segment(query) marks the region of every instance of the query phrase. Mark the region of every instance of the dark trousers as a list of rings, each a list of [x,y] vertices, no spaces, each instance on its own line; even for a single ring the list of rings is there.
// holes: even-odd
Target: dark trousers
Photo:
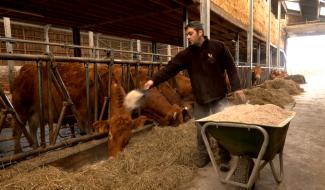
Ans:
[[[226,98],[223,98],[223,99],[204,104],[200,104],[196,102],[194,103],[194,107],[193,111],[194,119],[197,120],[218,112],[223,110],[224,107],[228,105],[228,102]],[[201,133],[202,126],[200,124],[196,123],[197,131],[197,146],[200,156],[208,156],[208,153],[203,140]],[[229,161],[231,158],[229,152],[223,147],[218,143],[219,151],[219,156],[221,157],[221,161]]]

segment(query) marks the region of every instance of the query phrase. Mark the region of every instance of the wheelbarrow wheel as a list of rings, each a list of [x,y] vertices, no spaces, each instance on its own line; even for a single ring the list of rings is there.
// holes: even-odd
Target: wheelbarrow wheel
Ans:
[[[248,156],[244,155],[239,158],[237,167],[232,177],[232,180],[243,184],[247,184],[250,176],[251,176],[252,171],[254,166],[254,162],[253,159]],[[254,190],[255,186],[255,183],[254,183],[251,189]]]

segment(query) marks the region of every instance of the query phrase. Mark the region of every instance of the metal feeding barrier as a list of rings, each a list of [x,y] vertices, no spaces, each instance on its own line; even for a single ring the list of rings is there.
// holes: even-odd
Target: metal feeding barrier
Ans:
[[[82,125],[81,119],[86,119],[89,127],[91,118],[95,121],[109,118],[110,96],[110,90],[112,71],[111,67],[115,64],[122,64],[122,83],[126,84],[128,92],[131,78],[130,73],[131,66],[135,68],[137,76],[133,76],[137,83],[140,66],[148,67],[148,77],[153,73],[153,66],[160,67],[167,63],[161,61],[158,57],[170,57],[170,45],[168,48],[169,55],[141,52],[141,40],[136,41],[138,45],[137,51],[133,51],[96,47],[92,44],[85,46],[69,44],[65,44],[49,42],[48,34],[49,26],[45,27],[45,42],[30,40],[12,38],[10,34],[5,37],[0,37],[0,42],[6,43],[7,53],[0,53],[0,60],[8,60],[9,73],[8,71],[10,89],[12,89],[13,73],[14,60],[29,61],[36,62],[37,68],[39,107],[40,112],[39,116],[40,124],[40,146],[39,148],[22,152],[0,158],[0,163],[5,164],[12,163],[33,155],[37,155],[44,152],[62,147],[70,146],[79,142],[83,142],[102,137],[107,133],[96,134],[89,134],[81,136],[75,136],[74,126],[70,127],[71,135],[71,139],[61,139],[61,142],[57,142],[64,117],[65,117],[68,109],[70,109],[79,127]],[[77,111],[74,103],[71,98],[68,90],[63,81],[57,66],[59,62],[63,64],[68,64],[72,62],[84,64],[85,72],[87,108],[87,118],[80,118]],[[5,94],[2,88],[0,88],[1,101],[3,105],[0,120],[0,135],[5,123],[8,114],[12,115],[13,120],[17,122],[20,129],[28,140],[30,148],[34,144],[33,140],[29,132],[19,118],[19,116],[12,105],[9,99]],[[109,75],[108,90],[100,111],[100,116],[97,112],[99,106],[98,103],[99,74],[97,70],[97,64],[105,64],[109,69]],[[49,46],[59,46],[65,48],[79,48],[91,50],[91,57],[74,57],[54,55],[49,51]],[[12,47],[12,43],[23,43],[41,45],[46,47],[45,55],[36,55],[14,53]],[[43,92],[43,87],[45,85],[49,93],[53,84],[62,100],[62,106],[59,116],[58,121],[53,121],[53,109],[52,94],[48,93],[48,97],[44,97]],[[94,115],[91,115],[90,88],[89,64],[94,64],[94,70],[95,102],[93,107],[95,111]],[[133,54],[132,59],[124,60],[115,58],[114,55],[119,52],[124,52]],[[44,98],[47,98],[48,104],[48,121],[44,121]],[[147,61],[141,60],[141,55],[148,55],[152,56],[152,61]],[[106,56],[101,58],[95,56],[98,51],[104,51]],[[49,135],[46,139],[45,124],[48,123]],[[47,71],[48,80],[43,82],[44,71]],[[5,26],[6,31],[10,30],[10,23],[6,22]],[[15,140],[15,137],[11,138],[0,138],[3,140]],[[89,32],[89,37],[93,38],[92,32]],[[47,81],[47,86],[42,83]],[[45,142],[47,138],[50,142]],[[103,115],[107,113],[107,117]]]

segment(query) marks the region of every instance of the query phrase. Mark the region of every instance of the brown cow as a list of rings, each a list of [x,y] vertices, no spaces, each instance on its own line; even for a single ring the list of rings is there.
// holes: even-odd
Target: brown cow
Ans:
[[[109,120],[105,121],[100,121],[93,123],[93,127],[99,131],[103,132],[108,130],[109,135],[108,136],[108,156],[114,156],[123,149],[129,140],[131,136],[132,124],[132,120],[131,115],[127,112],[123,106],[123,102],[125,95],[124,90],[119,82],[113,74],[112,77],[111,90],[110,113],[111,116]]]
[[[260,83],[262,73],[263,73],[262,69],[260,65],[257,65],[253,68],[252,73],[252,85],[255,86],[259,83]]]
[[[177,105],[182,108],[183,120],[185,122],[192,118],[191,110],[192,106],[188,101],[186,102],[182,100],[180,96],[176,91],[176,90],[172,88],[170,84],[168,82],[164,82],[159,85],[159,90],[161,93],[168,101],[171,105]]]
[[[142,106],[141,111],[142,114],[158,122],[162,126],[170,125],[172,126],[176,126],[184,122],[183,114],[188,115],[187,108],[184,108],[174,102],[176,100],[171,100],[173,98],[170,98],[171,104],[166,97],[167,96],[177,96],[173,93],[167,93],[172,91],[169,89],[168,83],[164,85],[163,82],[160,86],[162,85],[165,96],[156,87],[149,90],[146,96],[146,100],[144,105]],[[134,85],[140,87],[148,80],[148,68],[140,68],[137,73],[133,68],[131,71],[133,76],[133,80],[135,84],[135,79],[137,76],[137,84]],[[180,101],[179,99],[179,103],[182,104]],[[135,74],[138,73],[138,76]]]
[[[278,69],[274,69],[271,71],[270,78],[272,80],[276,78],[280,78],[284,79],[284,78],[288,77],[288,75],[286,71]]]
[[[131,137],[131,131],[132,121],[129,114],[122,113],[124,114],[114,115],[108,120],[94,122],[93,127],[99,132],[107,132],[108,130],[108,155],[109,157],[113,157],[117,155],[118,153],[122,151],[129,141]]]
[[[39,110],[37,68],[37,66],[32,64],[25,64],[21,69],[18,76],[14,80],[14,88],[12,96],[12,103],[24,124],[28,123],[31,135],[35,143],[35,149],[38,145],[36,132],[39,125]],[[88,112],[85,98],[86,96],[85,74],[85,70],[83,65],[75,63],[70,64],[58,64],[57,67],[62,79],[73,102],[80,118],[81,126],[79,126],[81,130],[87,133],[91,133],[93,131],[86,120]],[[58,91],[53,84],[50,92],[52,96],[53,112],[53,117],[54,121],[58,120],[61,109],[63,105],[62,101],[63,99]],[[44,108],[44,120],[46,124],[48,121],[48,95],[47,82],[48,78],[47,73],[46,66],[42,66],[43,76],[43,86]],[[15,146],[15,152],[21,152],[20,141],[21,131],[16,131],[15,138],[16,139]],[[98,71],[100,75],[108,76],[108,71],[107,67],[99,67]],[[93,77],[90,77],[90,91],[93,92],[94,84]],[[99,93],[99,106],[103,101],[104,97],[103,93]],[[90,95],[90,101],[94,102],[94,97],[92,92]],[[90,74],[94,73],[92,66],[90,69]],[[67,114],[71,114],[70,110],[67,108]],[[91,120],[88,122],[92,124],[93,118],[88,118]],[[91,111],[93,111],[93,107],[91,107]],[[107,84],[106,82],[101,84]],[[14,128],[18,130],[18,127]]]
[[[243,87],[247,87],[251,85],[254,86],[261,82],[261,76],[263,72],[263,71],[260,65],[257,65],[252,68],[252,69],[249,67],[242,67],[238,70],[240,74],[241,72],[242,74],[241,83]],[[226,72],[225,71],[225,76],[227,87],[228,92],[232,92],[230,82]],[[249,73],[251,74],[250,79],[249,77]]]
[[[172,87],[175,88],[177,93],[180,94],[182,100],[186,102],[193,102],[194,100],[194,96],[192,90],[191,83],[189,77],[187,77],[183,74],[178,73],[174,78],[175,78],[172,83]]]
[[[159,85],[159,90],[162,94],[163,95],[164,95],[170,104],[176,104],[180,106],[183,106],[183,101],[182,101],[180,96],[176,91],[176,90],[172,88],[170,84],[168,82],[164,82]]]
[[[183,117],[183,109],[179,106],[175,104],[171,105],[167,100],[159,91],[156,87],[149,90],[147,95],[146,96],[146,100],[144,105],[142,106],[141,113],[146,116],[155,120],[162,126],[168,126],[166,125],[176,126],[184,122]]]
[[[114,66],[112,75],[111,92],[110,111],[110,116],[114,116],[122,114],[126,114],[130,116],[131,119],[131,115],[126,109],[123,105],[123,102],[126,95],[125,90],[122,86],[120,80],[121,75],[120,74],[120,67],[115,67]],[[145,123],[150,122],[150,119],[149,119],[145,116],[142,115],[134,119],[132,119],[132,122],[131,129],[136,128],[142,127]]]
[[[114,68],[113,70],[111,88],[110,112],[111,119],[104,121],[98,121],[93,124],[94,129],[99,132],[103,132],[108,131],[109,135],[108,142],[108,153],[109,157],[116,156],[118,152],[122,151],[128,142],[131,136],[131,130],[138,127],[143,126],[148,119],[144,116],[141,116],[133,120],[129,112],[124,108],[123,103],[125,95],[125,92],[120,82],[115,75]]]
[[[97,121],[94,123],[92,125],[96,132],[102,133],[104,132],[108,132],[108,155],[109,157],[113,157],[123,150],[129,140],[131,136],[132,129],[141,127],[145,125],[148,121],[151,122],[146,116],[140,116],[130,121],[130,115],[127,113],[120,113],[122,114],[117,114],[112,116],[109,120],[105,120]]]
[[[113,157],[117,155],[120,151],[122,151],[129,141],[131,137],[131,129],[132,121],[129,115],[127,114],[121,114],[119,115],[115,115],[110,118],[109,123],[108,147],[108,153],[109,157]]]

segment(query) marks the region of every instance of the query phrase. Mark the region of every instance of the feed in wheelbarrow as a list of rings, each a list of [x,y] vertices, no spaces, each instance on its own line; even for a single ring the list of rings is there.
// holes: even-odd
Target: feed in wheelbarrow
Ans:
[[[226,108],[222,111],[199,120],[196,121],[201,122],[207,121],[224,122],[229,122],[249,124],[254,124],[264,126],[282,127],[295,116],[295,112],[286,110],[273,104],[257,105],[245,104],[241,104],[243,105],[239,105],[231,106]]]

